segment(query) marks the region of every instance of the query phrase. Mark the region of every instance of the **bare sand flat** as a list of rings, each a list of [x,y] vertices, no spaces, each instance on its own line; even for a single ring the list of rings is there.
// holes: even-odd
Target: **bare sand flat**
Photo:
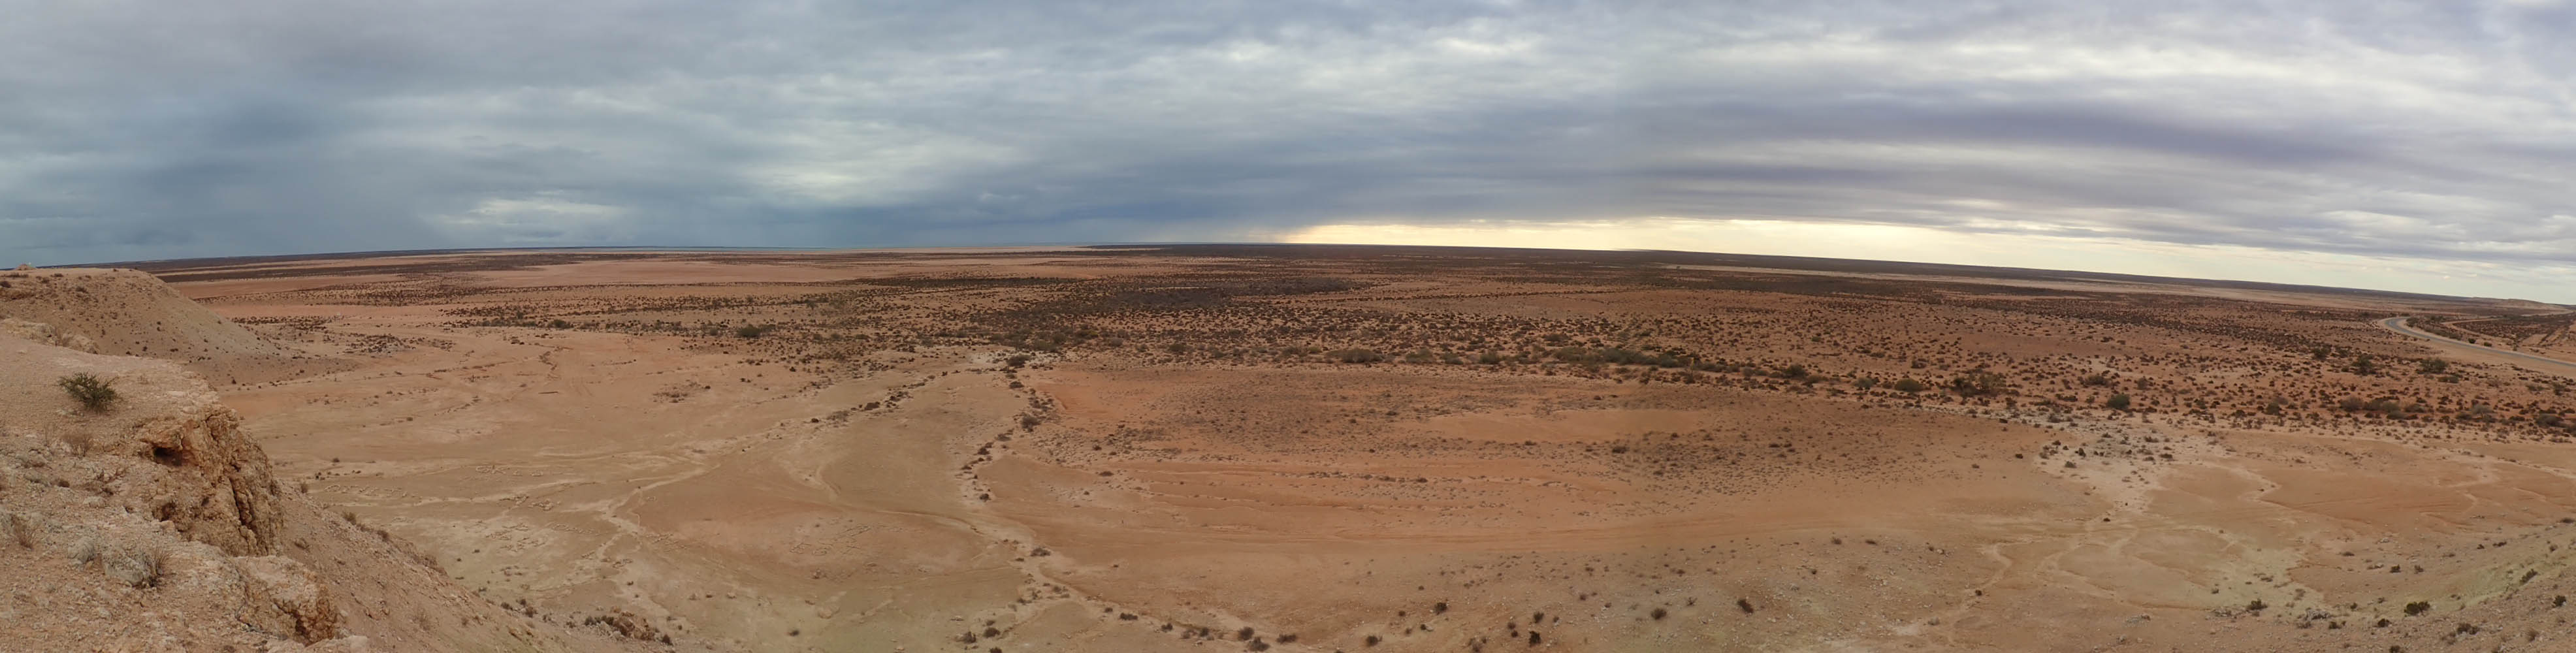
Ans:
[[[2576,470],[2567,379],[2444,351],[2371,324],[2394,314],[2475,318],[2536,352],[2554,346],[2551,310],[2522,303],[2302,288],[1677,254],[1409,248],[1204,246],[835,252],[525,252],[179,265],[157,271],[182,293],[319,366],[213,382],[296,491],[411,542],[483,599],[552,620],[630,612],[685,651],[1290,650],[2548,650],[2570,646],[2564,573],[2576,536]]]

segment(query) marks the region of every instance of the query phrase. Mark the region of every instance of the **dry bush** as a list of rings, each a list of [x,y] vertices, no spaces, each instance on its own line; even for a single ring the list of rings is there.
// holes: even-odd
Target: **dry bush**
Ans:
[[[100,554],[100,545],[94,536],[83,536],[72,544],[68,552],[71,559],[81,565],[86,565],[97,559]]]
[[[1335,351],[1327,355],[1330,359],[1344,363],[1371,363],[1385,360],[1384,356],[1373,350],[1354,348]]]
[[[94,434],[86,431],[78,430],[63,432],[59,437],[75,455],[87,455],[93,447],[94,439]]]
[[[40,527],[26,515],[12,512],[0,511],[0,540],[11,542],[22,548],[32,549],[35,545],[36,532]]]
[[[112,387],[112,382],[87,373],[79,373],[59,378],[57,384],[86,409],[96,412],[103,412],[111,408],[119,398],[118,392]]]
[[[159,551],[147,548],[124,547],[108,555],[103,564],[105,573],[110,577],[137,588],[156,586],[162,574],[162,560]]]
[[[1962,374],[1953,378],[1950,384],[1951,388],[1960,394],[1970,396],[1989,396],[2001,394],[2008,388],[2008,384],[2002,375],[1981,369]]]

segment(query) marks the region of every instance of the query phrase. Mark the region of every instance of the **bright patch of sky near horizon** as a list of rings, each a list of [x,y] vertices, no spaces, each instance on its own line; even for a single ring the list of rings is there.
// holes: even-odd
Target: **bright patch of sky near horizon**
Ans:
[[[0,261],[49,263],[440,247],[586,245],[826,246],[1272,240],[1668,248],[1989,264],[2294,282],[2576,302],[2576,172],[2576,5],[2554,0],[2399,3],[2066,1],[1578,2],[1455,0],[1402,3],[961,1],[928,5],[690,0],[80,2],[0,2]]]
[[[1769,220],[1698,220],[1658,218],[1629,221],[1460,225],[1348,224],[1314,226],[1267,239],[1282,242],[1324,244],[1436,245],[1614,250],[1677,250],[1881,260],[2103,272],[2189,278],[2227,279],[2457,295],[2465,288],[2487,289],[2485,296],[2509,298],[2567,297],[2569,280],[2576,279],[2576,265],[2498,265],[2463,261],[2266,250],[2235,246],[2185,245],[2102,238],[2075,238],[2008,233],[1965,233],[1910,226],[1805,223]]]

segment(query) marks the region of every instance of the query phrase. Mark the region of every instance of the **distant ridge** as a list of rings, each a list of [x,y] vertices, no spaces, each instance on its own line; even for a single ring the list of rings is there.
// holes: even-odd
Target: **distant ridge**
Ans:
[[[2026,280],[2068,280],[2174,284],[2250,290],[2347,294],[2370,297],[2441,301],[2523,302],[2535,311],[2571,310],[2574,306],[2508,298],[2465,296],[2288,283],[1998,266],[1670,250],[1603,250],[1467,246],[1270,243],[1211,243],[1030,243],[1010,246],[1066,247],[1103,253],[1148,252],[1222,256],[1353,258],[1380,255],[1469,255],[1490,258],[1558,259],[1566,262],[1725,265],[1826,272],[1901,274],[1940,274]],[[819,248],[783,247],[630,246],[495,247],[365,251],[106,262],[53,267],[118,267],[145,270],[172,282],[191,280],[179,273],[203,269],[326,260],[495,253],[561,252],[595,255],[580,260],[609,259],[617,255],[656,252],[850,252],[868,250],[933,250],[954,247],[983,247],[1004,245]]]

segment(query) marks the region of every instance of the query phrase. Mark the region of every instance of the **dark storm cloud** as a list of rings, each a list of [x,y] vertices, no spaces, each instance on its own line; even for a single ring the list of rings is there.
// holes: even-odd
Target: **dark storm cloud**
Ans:
[[[868,245],[1264,238],[1323,223],[1619,220],[1652,216],[1913,225],[1976,233],[2050,234],[2352,254],[2561,263],[2576,261],[2576,107],[2576,14],[2564,3],[1999,3],[1222,3],[394,2],[40,3],[1,0],[0,256],[46,263],[303,251],[540,244]]]

